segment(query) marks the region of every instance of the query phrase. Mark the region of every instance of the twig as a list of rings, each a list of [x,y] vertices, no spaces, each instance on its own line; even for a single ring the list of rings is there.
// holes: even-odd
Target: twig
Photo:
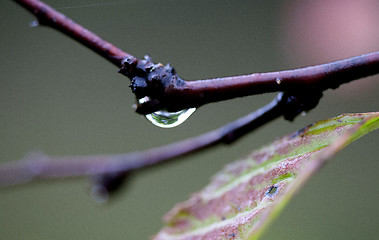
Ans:
[[[0,186],[4,187],[29,182],[33,180],[40,179],[60,178],[78,176],[119,173],[120,172],[126,172],[154,165],[172,159],[202,150],[216,145],[222,143],[228,144],[270,121],[284,114],[286,109],[291,106],[290,102],[287,95],[280,93],[271,103],[246,116],[217,129],[193,138],[188,139],[168,145],[155,148],[141,152],[135,152],[126,154],[114,155],[106,155],[66,157],[50,157],[43,154],[33,154],[26,156],[23,160],[7,163],[0,165]]]
[[[160,109],[167,109],[170,111],[176,111],[192,107],[198,107],[205,104],[245,96],[279,91],[296,93],[312,91],[313,92],[317,91],[321,92],[328,89],[334,89],[343,84],[365,77],[379,73],[379,52],[367,54],[343,60],[320,65],[292,70],[281,71],[238,76],[212,79],[191,81],[185,81],[179,78],[176,73],[172,75],[172,79],[168,79],[161,77],[162,86],[158,86],[157,81],[153,82],[151,76],[162,75],[153,71],[144,78],[145,84],[141,84],[141,76],[131,77],[140,81],[132,81],[132,90],[139,86],[144,86],[135,91],[137,98],[148,96],[150,100],[138,105],[137,112],[143,114],[151,113]]]
[[[293,93],[310,91],[315,92],[337,87],[341,84],[379,73],[379,52],[368,54],[330,63],[299,69],[266,73],[257,73],[249,75],[191,81],[185,81],[178,77],[174,69],[170,65],[154,64],[149,57],[141,60],[134,57],[109,43],[52,8],[38,0],[14,0],[35,15],[41,24],[51,27],[78,41],[122,69],[119,71],[132,80],[132,89],[138,99],[147,97],[147,101],[137,105],[137,113],[146,114],[162,109],[166,109],[170,111],[176,111],[192,107],[198,107],[208,103],[256,94],[281,91]]]
[[[121,67],[122,60],[127,57],[131,56],[130,54],[125,52],[108,42],[98,36],[70,19],[61,13],[57,11],[48,5],[40,1],[36,0],[13,0],[36,16],[40,25],[44,25],[49,26],[63,33],[69,37],[79,42],[97,53],[103,57],[117,66]]]

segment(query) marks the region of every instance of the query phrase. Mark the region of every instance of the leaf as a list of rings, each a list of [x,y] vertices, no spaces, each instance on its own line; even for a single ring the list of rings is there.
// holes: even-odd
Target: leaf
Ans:
[[[198,240],[203,239],[257,239],[270,222],[275,218],[294,194],[307,180],[315,172],[329,159],[337,152],[353,141],[375,129],[379,128],[379,112],[352,114],[345,114],[335,118],[318,122],[279,139],[267,146],[253,152],[244,159],[226,165],[222,171],[213,177],[211,183],[198,193],[193,194],[189,200],[178,204],[163,217],[166,225],[153,239],[157,240],[184,239]]]

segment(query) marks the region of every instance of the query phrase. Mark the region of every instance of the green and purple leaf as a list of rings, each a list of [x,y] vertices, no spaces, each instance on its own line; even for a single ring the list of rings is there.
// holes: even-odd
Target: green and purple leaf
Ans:
[[[164,218],[166,225],[154,238],[155,240],[186,239],[196,240],[205,239],[256,239],[260,236],[264,229],[275,217],[299,188],[329,159],[337,152],[353,141],[375,129],[379,128],[379,112],[374,113],[352,114],[347,114],[331,119],[318,122],[296,132],[280,138],[269,145],[253,152],[243,159],[232,163],[224,167],[222,171],[213,177],[211,183],[198,193],[193,194],[188,201],[177,204]]]

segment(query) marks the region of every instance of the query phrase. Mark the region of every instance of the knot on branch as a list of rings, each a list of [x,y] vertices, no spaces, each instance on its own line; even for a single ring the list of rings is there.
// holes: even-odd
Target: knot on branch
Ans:
[[[130,86],[137,99],[140,99],[144,97],[149,97],[149,100],[154,101],[159,100],[164,95],[164,91],[167,86],[172,85],[181,85],[185,82],[178,77],[174,68],[170,64],[164,65],[160,63],[154,64],[151,58],[146,55],[142,61],[134,57],[129,57],[123,60],[122,67],[119,72],[131,79],[131,84]]]
[[[286,92],[281,95],[280,100],[281,104],[282,104],[284,109],[284,113],[283,114],[285,119],[291,121],[302,112],[306,112],[316,107],[323,95],[322,91],[320,90],[305,90],[300,93],[301,92]]]
[[[94,196],[94,200],[100,203],[104,203],[108,200],[110,195],[113,194],[117,193],[125,184],[126,183],[126,179],[130,177],[131,173],[131,172],[120,171],[120,172],[109,173],[94,175],[92,178],[92,182],[93,186],[91,188],[91,194],[93,198]]]

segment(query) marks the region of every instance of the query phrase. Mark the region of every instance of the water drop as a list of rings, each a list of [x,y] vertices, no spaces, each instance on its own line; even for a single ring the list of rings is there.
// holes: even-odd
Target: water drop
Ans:
[[[177,126],[181,124],[188,119],[190,115],[194,112],[195,112],[196,108],[188,108],[190,109],[185,109],[175,112],[169,112],[165,110],[162,110],[154,112],[150,114],[145,115],[145,116],[150,122],[159,127],[166,128],[172,128]],[[137,100],[140,105],[141,104],[145,103],[152,100],[147,96]]]
[[[39,25],[39,24],[38,20],[34,20],[30,22],[29,25],[31,27],[38,27]]]
[[[276,82],[277,84],[281,84],[282,80],[280,78],[276,78]]]
[[[301,114],[301,116],[304,116],[302,117],[306,116],[307,112],[306,114],[306,111],[302,111]]]
[[[180,111],[174,112],[168,112],[164,110],[162,110],[149,114],[146,115],[146,118],[155,125],[159,127],[166,128],[170,128],[175,127],[181,124],[188,119],[189,116],[194,112],[195,112],[196,108],[188,108],[190,109],[185,109]]]

